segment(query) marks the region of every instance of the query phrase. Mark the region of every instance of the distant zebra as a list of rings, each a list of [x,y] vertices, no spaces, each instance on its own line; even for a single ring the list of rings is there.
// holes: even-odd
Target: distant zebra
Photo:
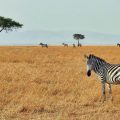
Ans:
[[[87,75],[90,76],[91,76],[91,71],[93,70],[100,78],[101,83],[102,87],[102,93],[103,103],[106,99],[105,92],[105,85],[107,82],[108,86],[109,93],[111,100],[113,99],[112,96],[111,84],[120,84],[120,64],[110,64],[108,63],[104,60],[100,58],[90,54],[91,55],[87,56],[85,54],[85,57],[87,61]]]
[[[76,46],[77,45],[73,44],[73,48],[76,48]]]
[[[82,47],[82,44],[80,43],[79,42],[78,47]]]
[[[48,48],[48,45],[46,44],[40,43],[41,46],[44,47]]]
[[[65,48],[65,46],[68,47],[68,44],[62,43],[62,46],[63,44]]]
[[[120,44],[118,42],[117,46],[120,47]]]

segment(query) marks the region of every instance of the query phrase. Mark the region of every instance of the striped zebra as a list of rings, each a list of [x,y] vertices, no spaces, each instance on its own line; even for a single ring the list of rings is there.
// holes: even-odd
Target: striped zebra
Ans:
[[[75,47],[76,49],[76,45],[74,44],[72,44],[74,49]]]
[[[48,48],[48,45],[46,44],[40,43],[41,46],[44,47]]]
[[[105,86],[106,82],[108,85],[108,89],[111,100],[113,100],[111,86],[111,84],[120,84],[120,64],[112,64],[108,63],[104,60],[91,54],[89,56],[85,55],[84,57],[86,58],[87,66],[87,75],[90,76],[91,76],[91,71],[93,70],[100,78],[101,83],[102,87],[102,101],[104,102],[106,100],[105,91]]]
[[[117,46],[120,47],[120,44],[118,42]]]
[[[82,44],[80,43],[79,42],[78,47],[82,47]]]
[[[65,46],[68,47],[68,44],[64,43],[61,44],[64,45],[65,48]]]

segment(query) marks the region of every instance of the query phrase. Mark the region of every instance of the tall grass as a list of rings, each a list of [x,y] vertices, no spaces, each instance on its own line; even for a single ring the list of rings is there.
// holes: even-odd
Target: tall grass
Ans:
[[[101,86],[100,82],[94,72],[89,79],[86,75],[86,66],[84,60],[84,54],[88,54],[91,53],[101,57],[105,59],[111,63],[120,63],[119,48],[115,47],[93,47],[85,47],[77,48],[67,47],[69,48],[61,47],[49,47],[48,49],[39,47],[0,47],[0,108],[0,119],[10,120],[14,119],[19,120],[23,119],[46,120],[76,120],[78,119],[83,120],[87,119],[91,120],[102,119],[106,120],[108,119],[112,120],[113,119],[119,119],[120,115],[120,86],[113,86],[113,92],[114,100],[115,101],[111,102],[107,93],[107,100],[103,105],[100,101],[101,97]]]

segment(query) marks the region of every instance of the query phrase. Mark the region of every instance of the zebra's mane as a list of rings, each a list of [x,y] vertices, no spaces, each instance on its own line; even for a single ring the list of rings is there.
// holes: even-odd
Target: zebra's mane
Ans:
[[[90,54],[89,57],[89,59],[94,58],[102,62],[106,63],[107,62],[103,59],[96,56],[92,54]]]

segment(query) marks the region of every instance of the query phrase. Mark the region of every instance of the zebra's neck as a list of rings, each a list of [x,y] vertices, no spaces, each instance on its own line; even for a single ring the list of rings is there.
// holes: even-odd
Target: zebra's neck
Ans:
[[[105,61],[101,59],[97,59],[96,58],[95,63],[93,67],[93,71],[98,74],[102,74],[100,73],[104,70],[102,69],[106,70],[107,68],[107,66],[111,65]]]

